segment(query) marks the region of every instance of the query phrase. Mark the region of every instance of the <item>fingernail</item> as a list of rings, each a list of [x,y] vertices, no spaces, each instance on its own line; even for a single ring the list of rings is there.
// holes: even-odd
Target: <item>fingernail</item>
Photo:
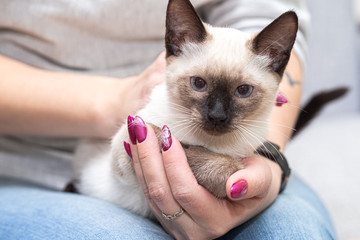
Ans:
[[[236,199],[241,197],[246,194],[248,188],[248,184],[246,180],[242,179],[233,184],[230,191],[231,195],[232,198]]]
[[[134,119],[133,117],[129,115],[128,118],[127,122],[128,124],[128,131],[130,139],[132,143],[132,144],[136,144],[136,138],[134,126]]]
[[[162,148],[163,151],[166,151],[171,147],[172,143],[171,133],[168,127],[166,125],[164,126],[163,126],[161,134],[161,138]]]
[[[128,142],[124,141],[124,147],[129,157],[132,159],[132,155],[130,147],[130,144]]]
[[[136,116],[134,120],[135,136],[139,143],[143,142],[146,138],[147,134],[147,131],[146,126],[144,122],[141,118],[142,117]]]
[[[276,102],[276,106],[280,107],[284,104],[288,102],[288,101],[285,96],[280,93],[278,93],[277,96]]]

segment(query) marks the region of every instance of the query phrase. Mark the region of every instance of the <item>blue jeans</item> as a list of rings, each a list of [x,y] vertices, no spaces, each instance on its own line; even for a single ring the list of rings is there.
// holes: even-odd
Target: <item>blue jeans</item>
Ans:
[[[33,239],[171,239],[159,225],[120,208],[110,203],[77,194],[59,192],[17,181],[6,179],[0,179],[0,239],[24,239],[28,240]],[[299,179],[293,175],[287,188],[268,209],[256,217],[231,231],[220,239],[301,239],[335,239],[335,232],[330,218],[322,203],[312,190]]]

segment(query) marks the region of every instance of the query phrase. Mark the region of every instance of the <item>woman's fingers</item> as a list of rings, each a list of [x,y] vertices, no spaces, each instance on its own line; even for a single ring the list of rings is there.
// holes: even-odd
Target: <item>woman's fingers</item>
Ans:
[[[270,168],[266,161],[260,156],[255,155],[242,161],[245,167],[245,168],[238,171],[229,177],[226,186],[226,190],[228,198],[234,200],[242,200],[249,199],[255,197],[264,197],[268,193],[272,178],[272,173]]]
[[[152,209],[159,218],[159,220],[169,221],[162,217],[162,213],[171,216],[180,211],[181,207],[173,197],[165,172],[157,137],[152,127],[148,125],[146,125],[140,117],[135,117],[134,122],[135,133],[137,141],[137,145],[133,145],[134,170],[135,169],[137,176],[142,184],[144,192],[152,207]],[[176,221],[189,221],[189,217],[182,213],[183,216],[179,217]]]
[[[146,197],[148,196],[148,191],[141,166],[141,164],[139,160],[137,148],[137,144],[136,146],[137,141],[135,133],[135,120],[132,116],[128,116],[128,130],[130,141],[132,143],[129,144],[131,150],[129,151],[125,143],[125,149],[130,157],[132,158],[133,167],[137,178],[141,186]]]

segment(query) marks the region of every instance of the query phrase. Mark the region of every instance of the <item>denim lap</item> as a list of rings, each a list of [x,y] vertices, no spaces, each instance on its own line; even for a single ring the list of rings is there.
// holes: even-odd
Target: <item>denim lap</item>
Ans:
[[[127,239],[171,239],[158,224],[133,214],[110,203],[80,195],[55,191],[16,181],[0,178],[0,239]],[[334,239],[335,235],[329,215],[319,199],[306,185],[293,175],[288,187],[267,210],[248,222],[234,229],[220,239]]]

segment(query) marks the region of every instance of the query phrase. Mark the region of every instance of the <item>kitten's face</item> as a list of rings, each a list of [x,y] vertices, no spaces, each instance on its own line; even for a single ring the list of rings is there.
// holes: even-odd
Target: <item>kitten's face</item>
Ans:
[[[208,27],[208,39],[201,44],[192,44],[184,45],[181,55],[169,60],[167,75],[167,81],[168,87],[172,101],[181,105],[188,109],[187,113],[192,123],[197,125],[201,129],[211,135],[217,135],[236,130],[243,119],[256,119],[268,113],[268,108],[274,105],[274,100],[280,80],[278,75],[270,72],[263,67],[269,60],[265,57],[261,57],[252,53],[250,48],[251,36],[235,30],[227,29],[211,29]]]
[[[273,24],[269,26],[256,36],[232,29],[220,28],[215,28],[202,23],[187,0],[170,0],[167,15],[167,32],[166,36],[167,58],[167,83],[171,102],[182,107],[180,120],[188,119],[188,123],[197,131],[203,132],[209,135],[220,135],[242,129],[242,123],[246,120],[265,120],[275,103],[276,93],[294,41],[296,32],[283,40],[277,41],[283,31],[277,32],[278,27]],[[289,20],[281,20],[274,23],[283,25],[283,21]]]

